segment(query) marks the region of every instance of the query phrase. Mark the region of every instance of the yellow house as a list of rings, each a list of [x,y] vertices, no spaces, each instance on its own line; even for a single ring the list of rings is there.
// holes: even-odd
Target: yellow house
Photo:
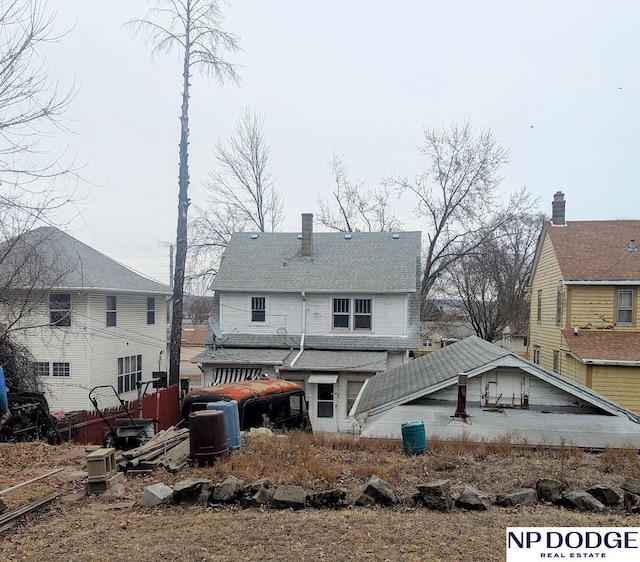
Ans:
[[[640,413],[640,317],[638,303],[640,284],[640,253],[635,241],[640,242],[640,220],[582,221],[565,222],[565,194],[558,192],[554,195],[552,219],[545,224],[538,243],[529,288],[531,295],[528,358],[538,364],[585,385],[624,407]]]

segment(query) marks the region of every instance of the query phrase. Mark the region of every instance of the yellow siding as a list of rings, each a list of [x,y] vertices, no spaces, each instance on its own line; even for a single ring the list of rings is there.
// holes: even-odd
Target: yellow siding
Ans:
[[[545,233],[531,285],[530,336],[528,358],[532,361],[534,346],[538,346],[540,350],[540,365],[550,370],[553,368],[553,351],[560,349],[562,343],[561,330],[565,321],[567,308],[566,303],[566,290],[562,284],[562,274],[554,252],[552,244],[547,234]],[[564,291],[562,318],[560,325],[556,324],[556,315],[557,293],[559,289]],[[537,322],[537,305],[538,291],[542,291],[541,321]]]
[[[574,286],[569,289],[570,301],[571,301],[569,326],[571,328],[591,325],[594,328],[602,328],[611,327],[615,321],[615,288],[611,286]]]
[[[637,413],[640,413],[640,367],[593,366],[593,390],[599,393],[622,406],[627,408]]]

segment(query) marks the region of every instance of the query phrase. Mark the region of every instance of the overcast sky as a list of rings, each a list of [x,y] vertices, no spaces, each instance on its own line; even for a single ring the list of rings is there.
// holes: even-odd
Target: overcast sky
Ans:
[[[285,197],[285,231],[299,231],[301,212],[317,212],[317,194],[327,195],[333,184],[327,161],[334,151],[344,155],[352,175],[376,183],[385,176],[418,172],[426,165],[416,148],[425,126],[440,126],[470,120],[477,129],[490,127],[512,154],[502,189],[507,193],[526,185],[540,200],[540,209],[550,214],[553,193],[561,189],[567,196],[567,220],[640,218],[639,177],[640,1],[545,1],[309,0],[235,0],[227,10],[225,29],[238,35],[243,50],[230,58],[240,66],[242,84],[221,86],[193,77],[191,94],[190,195],[195,205],[201,203],[202,184],[211,170],[213,145],[230,135],[244,105],[263,111],[277,186]],[[81,218],[73,220],[68,231],[80,240],[139,271],[167,283],[169,278],[168,243],[175,241],[181,68],[177,56],[152,61],[147,47],[124,24],[133,17],[143,17],[151,3],[144,0],[49,0],[49,9],[57,11],[56,30],[70,32],[47,52],[50,70],[63,86],[75,82],[79,89],[67,116],[76,134],[67,143],[85,165],[81,175],[93,184]],[[408,230],[420,230],[420,224],[412,219],[410,204],[402,199],[397,210]]]

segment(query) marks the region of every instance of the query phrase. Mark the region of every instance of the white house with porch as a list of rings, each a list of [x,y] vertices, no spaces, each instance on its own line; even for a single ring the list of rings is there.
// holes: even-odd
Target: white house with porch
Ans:
[[[298,382],[304,387],[308,398],[314,431],[350,431],[355,428],[348,414],[365,380],[385,370],[405,363],[419,344],[419,309],[421,236],[419,232],[344,233],[313,233],[313,215],[302,214],[302,233],[234,233],[225,251],[212,287],[215,291],[214,308],[216,334],[211,334],[210,348],[192,359],[201,367],[203,386],[260,377],[281,378]]]

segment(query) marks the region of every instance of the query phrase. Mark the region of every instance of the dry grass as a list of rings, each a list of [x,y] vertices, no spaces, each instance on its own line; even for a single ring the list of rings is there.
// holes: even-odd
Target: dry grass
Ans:
[[[139,500],[143,487],[161,481],[169,485],[190,476],[207,477],[218,483],[230,473],[249,482],[266,476],[276,484],[299,484],[312,491],[340,487],[347,490],[350,501],[373,473],[390,482],[403,504],[393,509],[356,508],[337,511],[306,510],[302,512],[175,506],[149,510],[136,507],[120,509],[93,497],[74,502],[58,501],[46,511],[28,516],[26,523],[0,538],[0,560],[38,560],[53,558],[71,561],[157,560],[162,559],[233,561],[238,560],[361,560],[504,561],[504,534],[506,526],[639,526],[640,519],[619,509],[600,514],[575,513],[551,506],[510,509],[495,508],[485,513],[454,512],[442,514],[414,508],[410,500],[418,483],[443,478],[449,479],[455,496],[467,483],[492,495],[517,487],[534,486],[538,477],[564,479],[572,489],[582,489],[597,483],[618,487],[626,477],[640,478],[640,459],[634,450],[608,450],[596,455],[569,447],[533,449],[523,442],[513,447],[506,439],[498,443],[471,443],[467,437],[449,441],[430,440],[425,455],[404,456],[399,442],[359,439],[349,435],[312,435],[293,433],[281,437],[246,436],[242,450],[208,468],[188,468],[174,475],[159,471],[145,477],[129,477],[126,486],[128,499]],[[65,463],[82,469],[84,450],[68,445],[57,448],[39,444],[0,445],[0,490]],[[10,508],[47,493],[55,489],[76,491],[79,483],[55,477],[50,481],[4,497]]]

